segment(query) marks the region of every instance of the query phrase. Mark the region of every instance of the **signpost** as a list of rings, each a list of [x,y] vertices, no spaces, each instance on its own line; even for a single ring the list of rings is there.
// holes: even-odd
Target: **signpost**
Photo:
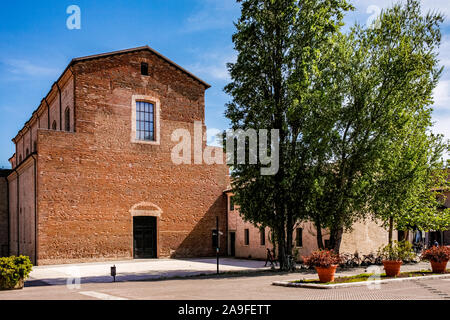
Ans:
[[[219,261],[220,243],[220,235],[223,235],[223,233],[219,231],[219,217],[216,217],[216,228],[217,229],[213,230],[213,236],[216,238],[213,238],[213,241],[215,241],[216,254],[217,266],[217,274],[219,274]],[[213,244],[214,246],[214,243]]]
[[[217,268],[217,274],[219,274],[219,247],[220,249],[219,241],[220,237],[219,236],[219,217],[216,217],[216,232],[217,242],[216,240],[217,245],[216,250]]]
[[[116,267],[115,265],[111,267],[111,275],[114,279],[114,282],[116,282]]]

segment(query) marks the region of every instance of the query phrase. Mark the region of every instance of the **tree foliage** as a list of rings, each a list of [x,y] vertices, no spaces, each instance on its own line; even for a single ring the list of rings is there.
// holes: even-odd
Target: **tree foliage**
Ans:
[[[343,14],[353,8],[346,0],[241,0],[241,16],[237,23],[233,41],[238,55],[236,63],[228,65],[232,80],[224,89],[233,99],[227,106],[226,115],[231,121],[233,129],[279,129],[279,170],[274,176],[260,175],[261,164],[234,164],[232,174],[232,188],[242,216],[256,225],[270,227],[276,240],[282,269],[286,266],[286,256],[292,252],[292,231],[298,221],[311,220],[317,226],[318,247],[323,248],[322,229],[330,230],[330,247],[338,253],[343,233],[351,228],[355,221],[375,217],[388,223],[394,221],[397,228],[416,226],[427,229],[444,228],[449,221],[448,213],[435,211],[437,207],[436,194],[428,192],[439,180],[436,169],[442,168],[441,156],[449,149],[440,136],[431,135],[432,94],[443,69],[439,67],[438,50],[441,39],[440,26],[444,18],[438,13],[421,14],[420,1],[409,0],[404,4],[395,5],[381,13],[376,25],[365,27],[356,24],[346,33],[341,32]]]
[[[302,143],[302,126],[307,124],[304,118],[310,110],[307,101],[309,94],[299,95],[298,92],[308,88],[317,69],[317,64],[321,51],[342,24],[343,12],[351,8],[345,0],[306,0],[302,1],[286,0],[241,0],[241,17],[235,25],[237,30],[233,37],[233,42],[238,53],[237,62],[228,66],[233,81],[224,88],[233,99],[227,106],[226,116],[231,120],[233,129],[279,129],[279,170],[274,176],[260,176],[260,165],[236,164],[233,171],[233,190],[242,215],[245,219],[259,225],[271,227],[278,246],[281,269],[286,267],[286,255],[292,252],[292,234],[295,222],[303,218],[307,188],[305,179],[299,179],[303,174],[308,163],[306,154],[307,146]]]

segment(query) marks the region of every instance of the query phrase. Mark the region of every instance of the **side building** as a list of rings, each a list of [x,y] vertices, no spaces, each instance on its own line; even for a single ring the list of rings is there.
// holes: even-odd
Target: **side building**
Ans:
[[[239,206],[233,203],[233,194],[230,189],[224,191],[227,197],[228,244],[227,245],[228,254],[239,258],[262,259],[266,259],[267,255],[267,249],[272,250],[274,246],[272,242],[271,233],[269,228],[257,228],[252,223],[244,221],[239,212]],[[378,248],[388,243],[388,232],[378,224],[372,221],[356,222],[352,231],[343,234],[340,250],[341,253],[348,253],[353,254],[357,252],[361,255],[377,252]],[[311,222],[301,222],[296,225],[293,234],[293,253],[295,253],[298,260],[318,249],[315,225]],[[329,233],[323,229],[323,236],[325,247],[329,240]],[[394,237],[397,237],[397,232],[394,230]]]

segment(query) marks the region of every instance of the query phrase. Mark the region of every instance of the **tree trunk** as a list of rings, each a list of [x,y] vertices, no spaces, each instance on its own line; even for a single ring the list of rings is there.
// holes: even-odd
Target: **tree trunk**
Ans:
[[[288,211],[287,217],[286,230],[286,242],[287,240],[286,247],[286,255],[292,255],[293,239],[293,222],[292,213],[291,215]]]
[[[318,248],[321,250],[324,249],[323,237],[322,233],[322,229],[319,222],[315,222],[316,232],[316,236]]]
[[[283,228],[279,227],[278,232],[278,257],[280,270],[286,270],[287,268],[286,249],[286,238],[284,225]]]
[[[389,244],[392,244],[393,238],[393,223],[394,225],[393,217],[390,217],[389,220],[389,225],[388,238]]]
[[[342,239],[343,231],[343,227],[335,227],[334,229],[333,227],[330,233],[330,247],[335,253],[339,253]]]

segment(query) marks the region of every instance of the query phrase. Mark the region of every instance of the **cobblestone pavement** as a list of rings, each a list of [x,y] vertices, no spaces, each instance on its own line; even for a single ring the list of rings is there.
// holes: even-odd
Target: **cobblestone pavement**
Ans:
[[[197,300],[201,299],[224,300],[234,300],[238,299],[253,300],[343,300],[347,299],[362,300],[450,300],[450,279],[424,280],[416,280],[382,284],[377,288],[370,288],[365,286],[335,289],[328,289],[290,288],[273,286],[272,281],[289,280],[316,277],[315,272],[307,270],[300,273],[281,274],[277,273],[255,273],[242,276],[209,276],[198,278],[191,278],[150,281],[127,281],[112,283],[81,283],[80,287],[71,288],[65,285],[51,286],[47,285],[27,287],[22,290],[0,292],[0,300],[13,299],[104,299],[142,299],[163,300],[168,299]],[[359,269],[340,272],[339,275],[361,273]],[[416,264],[413,270],[420,270]],[[404,271],[411,266],[404,266]]]
[[[302,292],[302,299],[305,300],[387,300],[435,300],[450,299],[450,282],[446,278],[445,280],[411,281],[383,284],[379,288],[357,287],[351,287],[347,288],[326,290],[320,289],[313,289],[309,291]]]

